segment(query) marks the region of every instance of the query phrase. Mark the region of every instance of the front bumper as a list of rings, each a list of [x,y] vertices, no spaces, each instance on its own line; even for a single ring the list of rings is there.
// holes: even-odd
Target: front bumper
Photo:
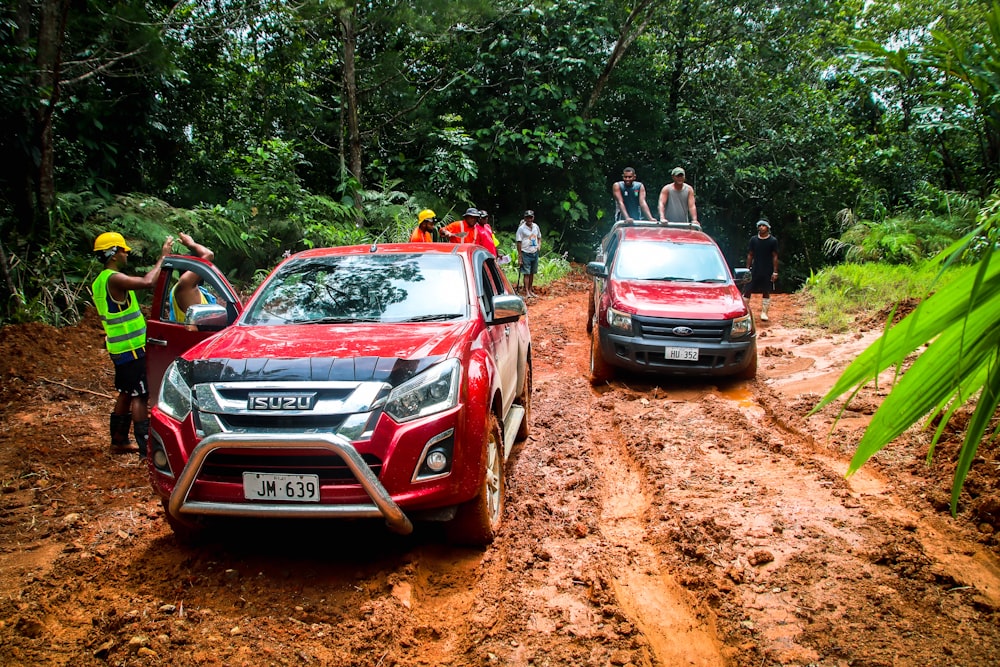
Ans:
[[[167,509],[173,517],[183,520],[185,514],[253,517],[376,518],[382,515],[390,529],[402,534],[409,534],[413,529],[412,523],[390,496],[350,441],[336,434],[261,434],[250,437],[242,434],[217,434],[205,438],[195,447],[170,494]],[[273,450],[278,447],[312,450],[324,450],[341,458],[346,464],[371,501],[346,504],[329,504],[257,503],[193,500],[189,496],[209,455],[215,451],[225,449],[254,450]]]
[[[739,374],[751,365],[757,353],[755,334],[736,342],[712,340],[657,340],[614,333],[602,326],[598,334],[601,351],[605,361],[613,366],[634,372],[671,375],[698,376],[726,376]],[[667,359],[665,352],[667,347],[698,348],[698,361],[692,361]]]

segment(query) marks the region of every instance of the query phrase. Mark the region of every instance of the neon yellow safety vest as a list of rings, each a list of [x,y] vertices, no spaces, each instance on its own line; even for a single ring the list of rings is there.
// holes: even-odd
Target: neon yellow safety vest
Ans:
[[[111,299],[107,284],[110,276],[116,272],[110,269],[104,269],[92,284],[93,298],[106,334],[106,346],[111,356],[144,349],[146,340],[146,324],[133,291],[128,291],[125,309]],[[109,311],[111,307],[117,308],[114,312]]]

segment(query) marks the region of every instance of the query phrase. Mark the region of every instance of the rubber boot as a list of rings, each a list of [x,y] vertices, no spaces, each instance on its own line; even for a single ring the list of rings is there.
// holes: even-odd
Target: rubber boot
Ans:
[[[134,422],[134,432],[138,446],[139,455],[141,459],[145,459],[147,455],[147,447],[150,422],[148,419]]]
[[[138,451],[138,447],[129,441],[129,430],[132,421],[130,414],[120,415],[112,413],[109,420],[111,441],[110,449],[112,454],[131,453]]]
[[[768,321],[769,319],[768,315],[768,311],[770,304],[770,298],[765,298],[762,303],[761,318],[762,321]]]

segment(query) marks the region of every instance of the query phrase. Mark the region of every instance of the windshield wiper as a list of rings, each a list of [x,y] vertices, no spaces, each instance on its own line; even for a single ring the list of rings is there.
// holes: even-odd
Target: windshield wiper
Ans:
[[[415,316],[401,321],[403,322],[423,322],[442,321],[460,318],[464,315],[460,313],[440,313],[436,314],[430,314]]]
[[[722,278],[707,278],[696,281],[702,283],[725,283],[729,280]]]
[[[294,324],[326,324],[349,323],[362,323],[379,322],[380,318],[371,318],[352,316],[325,316],[317,318],[303,318],[291,321]]]
[[[662,277],[657,277],[647,278],[647,280],[669,281],[680,282],[695,282],[695,280],[691,278],[686,277],[670,276],[664,276]]]

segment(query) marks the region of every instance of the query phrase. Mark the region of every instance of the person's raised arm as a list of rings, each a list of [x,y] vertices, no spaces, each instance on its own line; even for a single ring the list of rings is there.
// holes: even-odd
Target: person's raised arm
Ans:
[[[690,217],[691,222],[698,223],[698,217],[696,205],[695,198],[694,188],[692,186],[689,191],[688,200],[688,206]]]
[[[644,185],[640,183],[639,199],[640,205],[642,212],[646,215],[646,219],[651,220],[655,220],[655,219],[648,206],[646,199],[646,191]]]
[[[622,215],[624,220],[631,221],[630,217],[623,199],[619,182],[615,182],[612,189],[614,198],[617,206]]]

